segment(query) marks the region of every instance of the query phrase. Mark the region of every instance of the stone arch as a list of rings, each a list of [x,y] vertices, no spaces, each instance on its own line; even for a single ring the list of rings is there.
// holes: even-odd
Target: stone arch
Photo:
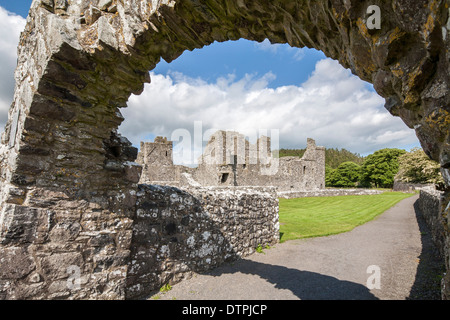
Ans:
[[[267,38],[273,43],[286,43],[295,47],[308,47],[320,50],[366,81],[373,83],[377,92],[386,99],[386,107],[391,114],[401,117],[408,126],[415,129],[423,148],[430,157],[440,162],[447,186],[450,182],[449,133],[450,117],[448,87],[450,70],[448,49],[450,45],[448,4],[443,0],[415,1],[400,0],[384,1],[291,0],[261,1],[127,0],[34,0],[19,44],[15,94],[2,140],[0,240],[5,251],[20,248],[24,259],[31,259],[36,268],[45,269],[52,247],[47,244],[49,239],[67,240],[80,231],[79,222],[83,221],[93,230],[113,230],[116,246],[109,254],[113,260],[105,269],[106,275],[118,270],[125,274],[132,220],[140,169],[134,162],[138,152],[128,140],[116,132],[122,120],[120,108],[125,107],[129,96],[142,92],[144,83],[150,82],[149,73],[162,58],[170,63],[186,50],[192,50],[212,43],[243,38],[260,42]],[[78,247],[97,241],[95,236],[87,234],[83,243],[71,243],[60,249],[63,260],[94,259],[87,249],[81,253]],[[382,20],[381,29],[369,29],[366,23],[368,16],[367,7],[379,4]],[[118,280],[116,297],[124,297],[125,276]],[[63,233],[52,232],[51,226],[68,226]],[[93,272],[94,264],[85,263],[83,273]],[[441,211],[448,210],[448,191]],[[24,269],[22,276],[29,275]]]

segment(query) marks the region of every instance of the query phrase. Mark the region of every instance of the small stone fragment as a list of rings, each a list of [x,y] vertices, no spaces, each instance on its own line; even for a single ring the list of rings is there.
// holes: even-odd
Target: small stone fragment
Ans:
[[[98,4],[98,8],[102,11],[104,11],[108,9],[111,5],[112,4],[112,0],[100,0]]]

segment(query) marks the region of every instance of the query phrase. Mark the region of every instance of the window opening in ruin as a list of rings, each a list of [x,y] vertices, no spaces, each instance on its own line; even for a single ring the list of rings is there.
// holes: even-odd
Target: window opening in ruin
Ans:
[[[221,183],[226,183],[227,179],[228,181],[229,173],[223,173],[221,177]]]
[[[110,148],[110,149],[112,153],[115,157],[119,157],[121,153],[121,147],[119,146],[113,146],[111,147]]]

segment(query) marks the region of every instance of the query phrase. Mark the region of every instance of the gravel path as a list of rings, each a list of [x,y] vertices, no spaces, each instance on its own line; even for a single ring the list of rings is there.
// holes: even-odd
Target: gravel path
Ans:
[[[171,291],[157,295],[159,299],[196,300],[285,300],[354,299],[372,300],[439,299],[439,280],[437,276],[443,263],[434,253],[430,237],[420,216],[416,216],[413,203],[418,199],[417,195],[402,201],[375,219],[346,233],[325,237],[288,241],[245,258],[230,264],[226,264],[206,274],[197,275],[190,279],[175,285]]]

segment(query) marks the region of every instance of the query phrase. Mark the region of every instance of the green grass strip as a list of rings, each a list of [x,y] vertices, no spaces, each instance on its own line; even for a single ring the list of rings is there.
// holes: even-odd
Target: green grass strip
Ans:
[[[280,242],[296,239],[324,236],[346,232],[373,219],[404,199],[410,197],[415,194],[402,193],[400,192],[385,192],[381,194],[374,195],[337,196],[329,197],[314,197],[290,199],[279,199]]]

